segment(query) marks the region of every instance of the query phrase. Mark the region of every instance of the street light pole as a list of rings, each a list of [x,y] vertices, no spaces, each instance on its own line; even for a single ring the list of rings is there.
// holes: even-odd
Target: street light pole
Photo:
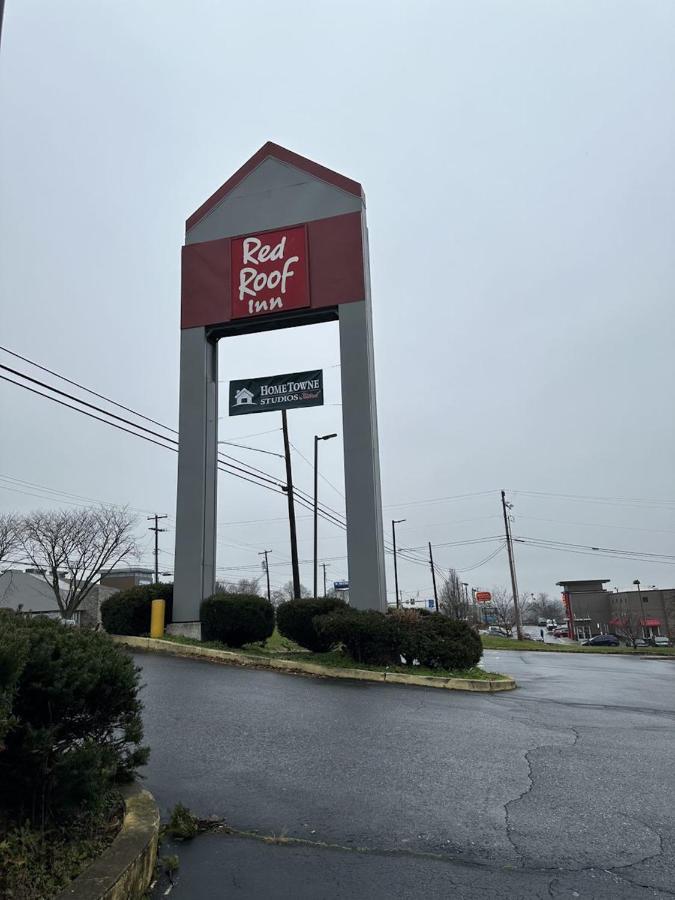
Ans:
[[[395,525],[406,521],[406,519],[402,519],[400,520],[392,520],[393,551],[394,565],[395,588],[396,608],[400,607],[400,601],[398,585],[397,560],[396,538]]]
[[[313,519],[313,597],[317,599],[318,593],[318,442],[321,440],[328,440],[337,437],[336,433],[320,436],[314,435],[314,496]]]
[[[646,627],[642,625],[643,617],[643,609],[641,596],[640,589],[640,584],[641,584],[639,579],[635,579],[633,582],[637,589],[638,597],[638,614],[639,620],[644,636],[646,629]]]

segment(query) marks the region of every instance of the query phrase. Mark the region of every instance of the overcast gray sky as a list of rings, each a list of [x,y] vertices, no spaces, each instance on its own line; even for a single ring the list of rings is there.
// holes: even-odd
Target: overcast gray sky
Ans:
[[[401,547],[436,546],[436,560],[479,588],[508,583],[506,553],[474,569],[500,541],[450,545],[502,534],[498,490],[505,487],[514,503],[514,535],[675,556],[675,432],[673,419],[675,364],[675,4],[671,0],[420,2],[172,2],[7,0],[0,60],[2,344],[165,423],[177,426],[180,249],[186,217],[268,139],[363,182],[368,203],[385,529],[396,516]],[[60,501],[48,489],[175,515],[176,456],[0,381],[2,416],[0,508],[24,510]],[[291,441],[310,459],[314,432],[341,431],[337,330],[334,324],[220,342],[221,380],[324,367],[329,406],[290,413]],[[258,550],[271,549],[272,584],[281,585],[291,577],[284,499],[223,474],[219,486],[219,575],[237,577],[259,572]],[[675,563],[637,561],[518,545],[516,551],[521,589],[554,592],[561,578],[601,577],[673,586]],[[220,420],[220,436],[280,452],[278,413]],[[322,500],[343,512],[341,443],[322,444],[322,470],[336,488],[321,482]],[[329,579],[347,577],[344,534],[322,522],[319,554],[330,561]],[[431,594],[429,569],[403,561],[399,580],[405,594]],[[282,476],[281,459],[241,450],[246,461]],[[311,557],[311,518],[301,518],[300,558]],[[162,536],[162,567],[173,570],[173,530]],[[311,467],[296,456],[296,481],[311,492]],[[311,585],[310,562],[302,566],[302,581]],[[221,384],[221,415],[227,415],[225,383]]]

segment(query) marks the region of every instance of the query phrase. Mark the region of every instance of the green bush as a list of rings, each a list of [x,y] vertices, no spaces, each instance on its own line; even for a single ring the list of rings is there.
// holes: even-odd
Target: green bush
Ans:
[[[218,593],[203,601],[200,608],[200,617],[202,625],[202,640],[207,641],[219,641],[231,647],[237,648],[249,643],[266,641],[274,632],[274,610],[272,605],[267,599],[255,595]]]
[[[153,599],[165,599],[165,623],[172,623],[173,595],[173,583],[159,583],[134,587],[118,592],[101,603],[101,615],[103,627],[108,633],[123,635],[147,635],[150,631],[151,609]]]
[[[399,665],[403,662],[409,666],[417,663],[425,667],[457,670],[471,668],[479,662],[482,654],[482,644],[479,637],[466,622],[450,619],[438,614],[423,615],[411,610],[395,610],[385,615],[375,611],[362,611],[350,609],[345,612],[315,618],[315,628],[331,646],[339,642],[351,658],[357,662],[378,665]]]
[[[330,649],[333,643],[328,637],[318,632],[314,625],[314,621],[317,616],[321,616],[348,609],[345,602],[340,598],[293,599],[280,604],[277,609],[276,617],[278,630],[285,637],[313,652],[324,652]]]
[[[8,610],[0,610],[0,754],[3,748],[3,738],[13,723],[12,711],[13,699],[18,681],[26,661],[28,646],[27,638],[21,626],[21,618]]]
[[[141,746],[142,734],[141,704],[138,698],[139,672],[130,656],[105,634],[66,626],[43,617],[27,618],[15,615],[9,627],[19,635],[14,652],[16,676],[0,762],[0,812],[6,821],[27,822],[43,829],[50,821],[62,823],[86,811],[95,811],[114,784],[133,778],[138,767],[147,761],[148,749]],[[7,622],[4,616],[0,618],[0,628],[5,635]]]
[[[431,668],[454,669],[468,669],[478,664],[482,655],[482,643],[479,636],[467,622],[449,618],[440,614],[434,613],[425,617],[421,617],[412,629],[412,643],[406,655],[406,662],[412,655],[421,665]]]
[[[357,662],[378,665],[400,665],[401,661],[399,630],[398,622],[392,618],[375,611],[360,611],[353,608],[315,618],[315,626],[317,631],[328,645],[342,644],[349,656]]]

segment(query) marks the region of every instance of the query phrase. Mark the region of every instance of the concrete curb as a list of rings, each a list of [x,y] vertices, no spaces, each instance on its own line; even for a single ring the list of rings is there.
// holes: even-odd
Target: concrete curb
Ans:
[[[303,674],[322,677],[417,686],[476,692],[493,692],[513,690],[517,686],[513,677],[507,676],[502,680],[484,679],[467,679],[421,675],[411,675],[403,673],[354,669],[345,669],[301,661],[258,657],[231,651],[226,651],[151,638],[111,635],[114,641],[136,649],[164,653],[181,657],[204,659],[222,664],[281,671],[290,674]]]
[[[125,813],[121,830],[112,843],[101,856],[57,895],[56,900],[138,900],[144,897],[154,874],[157,853],[160,819],[159,809],[152,795],[136,783],[123,789]]]

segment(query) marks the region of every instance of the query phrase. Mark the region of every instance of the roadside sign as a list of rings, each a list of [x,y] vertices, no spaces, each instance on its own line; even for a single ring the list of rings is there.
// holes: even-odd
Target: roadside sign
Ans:
[[[427,604],[429,609],[434,609],[435,607],[435,601],[433,598],[427,600]]]
[[[343,580],[339,581],[334,581],[333,586],[335,591],[345,591],[349,590],[349,584],[348,580]]]
[[[231,239],[231,266],[232,318],[256,316],[310,306],[307,241],[307,228],[302,225],[275,231]]]
[[[491,593],[487,591],[479,591],[475,593],[475,598],[477,602],[490,602],[492,599]]]
[[[248,379],[230,381],[229,392],[229,415],[233,416],[323,405],[323,374],[322,369],[302,372]]]

